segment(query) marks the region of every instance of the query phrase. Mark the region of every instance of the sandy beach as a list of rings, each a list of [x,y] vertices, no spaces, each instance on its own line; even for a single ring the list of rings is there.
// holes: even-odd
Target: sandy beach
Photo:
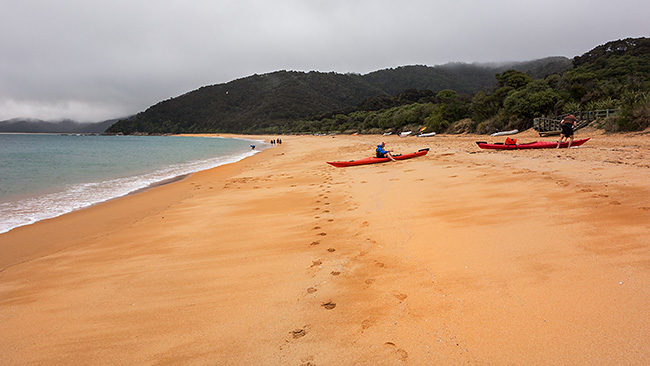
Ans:
[[[479,150],[474,141],[502,142],[506,137],[443,134],[428,138],[387,136],[283,136],[283,144],[232,164],[193,174],[186,179],[0,234],[0,365],[9,365],[543,365],[648,365],[650,352],[650,132],[607,135],[592,129],[581,129],[575,138],[593,138],[580,148],[506,151]],[[355,159],[373,155],[375,145],[383,140],[396,152],[409,153],[428,146],[432,150],[424,157],[390,163],[344,168],[330,167],[325,161]],[[557,139],[528,131],[512,136],[522,142]]]

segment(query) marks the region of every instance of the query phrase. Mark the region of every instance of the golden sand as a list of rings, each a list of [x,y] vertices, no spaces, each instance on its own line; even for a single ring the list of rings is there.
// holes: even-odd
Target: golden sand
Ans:
[[[479,150],[475,140],[502,141],[505,137],[439,135],[427,138],[387,136],[284,136],[284,143],[242,161],[195,174],[187,179],[0,234],[0,365],[494,365],[646,365],[650,356],[650,133],[606,135],[594,130],[579,130],[576,138],[593,137],[581,148],[507,151]],[[324,161],[368,157],[382,139],[395,151],[407,153],[427,146],[432,150],[424,157],[391,163],[334,169]],[[548,140],[528,131],[514,136],[520,141]]]

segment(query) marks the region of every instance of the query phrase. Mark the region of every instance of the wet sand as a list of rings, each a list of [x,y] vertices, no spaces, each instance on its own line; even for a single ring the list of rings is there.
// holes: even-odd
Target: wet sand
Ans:
[[[547,365],[645,365],[650,356],[650,132],[607,136],[598,131],[582,129],[575,138],[593,137],[579,149],[492,151],[478,149],[474,141],[502,142],[506,137],[442,135],[427,138],[386,136],[283,136],[283,144],[242,161],[195,174],[188,178],[0,235],[0,365],[143,365],[327,365],[524,364]],[[382,139],[397,152],[412,152],[424,147],[432,149],[427,156],[399,162],[334,169],[324,161],[368,157]],[[528,131],[512,136],[522,142],[556,139]]]

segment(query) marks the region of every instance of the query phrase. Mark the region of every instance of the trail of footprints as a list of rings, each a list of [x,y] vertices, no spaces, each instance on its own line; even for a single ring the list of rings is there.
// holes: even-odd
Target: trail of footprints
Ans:
[[[320,191],[315,201],[317,205],[313,210],[317,212],[314,217],[315,223],[312,230],[314,238],[307,246],[313,249],[318,248],[318,252],[324,256],[313,260],[306,270],[314,277],[326,266],[324,262],[337,261],[335,257],[327,257],[337,252],[337,248],[328,245],[326,226],[336,221],[335,220],[329,200],[332,188],[333,180],[330,172],[325,172],[325,183],[320,185]],[[298,342],[309,334],[312,326],[308,324],[290,331],[285,343]],[[385,342],[384,346],[392,350],[399,360],[406,361],[408,357],[408,352],[398,347],[392,342]],[[327,298],[318,302],[320,307],[323,311],[336,311],[337,303],[335,299]],[[317,299],[319,287],[325,285],[322,283],[306,288],[305,296]],[[365,319],[360,324],[360,332],[363,333],[375,323],[375,319]],[[302,357],[302,366],[315,366],[314,356]],[[395,291],[392,296],[399,302],[405,301],[408,295]],[[330,279],[342,275],[341,270],[335,268],[329,272]],[[369,278],[364,281],[365,285],[370,286],[375,283],[376,278]],[[378,268],[385,268],[384,263],[375,260],[373,265]],[[363,256],[368,252],[363,249],[354,259]],[[369,245],[376,246],[376,242],[368,238]],[[347,210],[356,210],[357,206],[353,205]],[[369,224],[365,222],[360,226],[365,228]]]

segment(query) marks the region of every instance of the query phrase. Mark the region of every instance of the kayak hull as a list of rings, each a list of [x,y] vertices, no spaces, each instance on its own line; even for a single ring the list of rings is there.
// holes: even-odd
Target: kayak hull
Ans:
[[[557,142],[537,141],[529,143],[521,144],[492,144],[485,142],[476,142],[478,146],[483,149],[512,150],[521,149],[530,149],[553,148],[557,148]],[[574,140],[571,146],[580,146],[586,142],[591,138],[586,138],[584,139]],[[561,143],[560,148],[568,148],[568,141]]]
[[[343,167],[372,164],[383,163],[391,160],[388,158],[384,158],[371,157],[357,160],[344,161],[326,162],[329,164],[336,167]],[[404,160],[417,157],[426,155],[429,151],[429,147],[424,149],[421,149],[416,152],[412,153],[393,156],[395,160]]]

